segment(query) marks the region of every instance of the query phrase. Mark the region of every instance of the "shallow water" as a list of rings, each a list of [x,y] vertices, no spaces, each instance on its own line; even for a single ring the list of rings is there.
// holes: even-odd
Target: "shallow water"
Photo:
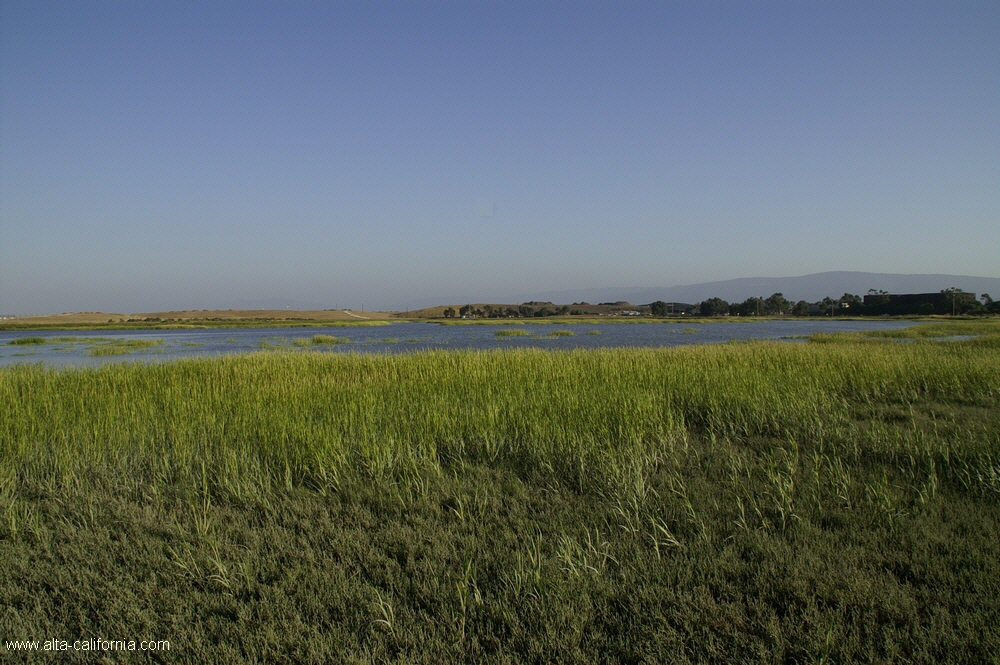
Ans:
[[[755,339],[799,341],[814,333],[899,329],[915,325],[910,321],[859,321],[767,320],[750,322],[695,322],[579,324],[441,325],[434,323],[403,322],[380,326],[313,328],[253,328],[180,330],[102,331],[0,331],[0,366],[22,363],[41,363],[52,366],[91,366],[124,361],[151,361],[272,350],[369,353],[401,353],[433,349],[491,349],[525,347],[552,349],[623,347],[662,347]],[[335,337],[346,342],[331,344],[315,344],[308,342],[316,335]],[[10,344],[21,338],[44,338],[43,344]],[[523,331],[528,334],[496,335],[505,330]],[[123,345],[150,342],[152,346],[130,347]]]

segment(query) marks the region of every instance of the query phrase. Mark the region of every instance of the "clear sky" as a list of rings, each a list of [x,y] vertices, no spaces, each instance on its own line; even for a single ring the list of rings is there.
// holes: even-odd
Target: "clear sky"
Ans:
[[[219,308],[287,303],[327,307],[402,308],[416,300],[483,301],[542,291],[609,286],[666,286],[752,276],[785,276],[832,270],[1000,275],[1000,2],[160,2],[0,2],[0,314]]]

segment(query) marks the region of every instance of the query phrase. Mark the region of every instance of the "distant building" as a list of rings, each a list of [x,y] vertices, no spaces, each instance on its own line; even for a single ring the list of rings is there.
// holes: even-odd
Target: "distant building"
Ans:
[[[948,292],[909,294],[870,294],[864,296],[865,312],[869,314],[910,315],[950,314],[964,311],[966,303],[975,301],[975,294],[960,291]]]
[[[695,306],[691,303],[675,302],[667,302],[666,304],[669,313],[676,314],[687,314]]]

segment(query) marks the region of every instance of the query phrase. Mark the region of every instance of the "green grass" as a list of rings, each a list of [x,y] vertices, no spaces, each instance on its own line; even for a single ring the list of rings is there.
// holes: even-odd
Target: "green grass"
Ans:
[[[993,662],[1000,646],[1000,346],[988,342],[996,325],[980,328],[976,340],[944,343],[914,337],[912,342],[846,335],[806,344],[748,343],[658,349],[461,351],[391,355],[271,353],[59,370],[22,365],[0,369],[0,619],[6,639],[138,636],[171,640],[171,662],[681,662]]]
[[[286,337],[270,337],[259,341],[258,346],[261,350],[289,350],[295,348],[304,349],[308,348],[323,347],[340,344],[350,344],[351,340],[347,338],[343,338],[329,335],[318,334],[310,337],[299,337],[290,339]]]
[[[48,337],[35,337],[17,338],[7,343],[11,345],[63,345],[82,344],[91,345],[90,355],[121,355],[164,344],[164,340],[152,340],[97,337],[71,336]],[[204,346],[200,343],[185,342],[183,346]],[[63,346],[58,350],[63,350],[71,347]]]
[[[982,319],[978,320],[971,320],[948,322],[927,323],[896,330],[878,330],[860,334],[854,332],[855,336],[878,338],[909,339],[921,339],[957,336],[981,336],[989,338],[1000,337],[1000,327],[995,319]]]
[[[547,334],[547,337],[563,337],[574,336],[574,331],[570,330],[557,330],[551,332]]]
[[[88,354],[92,356],[104,356],[125,355],[149,350],[155,347],[159,347],[164,344],[164,340],[160,339],[151,340],[145,339],[115,339],[96,341],[90,338],[87,343],[94,343],[88,350]]]
[[[497,338],[515,337],[524,336],[530,336],[531,332],[526,330],[518,329],[504,329],[495,331],[494,333]]]
[[[308,338],[296,338],[292,340],[291,344],[298,347],[319,346],[326,346],[338,344],[350,344],[349,338],[343,338],[327,335],[318,334]]]
[[[39,345],[46,344],[47,340],[42,337],[24,337],[14,339],[8,342],[9,345]]]

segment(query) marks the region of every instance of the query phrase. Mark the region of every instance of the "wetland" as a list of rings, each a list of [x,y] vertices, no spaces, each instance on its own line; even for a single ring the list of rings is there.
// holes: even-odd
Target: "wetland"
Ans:
[[[580,662],[989,662],[1000,649],[1000,330],[996,319],[835,332],[821,329],[784,344],[755,338],[712,344],[549,348],[544,345],[607,339],[619,328],[551,327],[572,336],[496,335],[503,328],[462,326],[483,332],[484,348],[465,345],[399,352],[413,336],[393,324],[378,344],[362,346],[374,330],[309,331],[271,349],[182,357],[160,362],[134,362],[180,340],[80,363],[19,362],[0,367],[0,594],[5,635],[139,635],[172,640],[178,662]],[[48,341],[6,344],[5,349],[47,348]],[[375,353],[308,352],[373,348]]]

